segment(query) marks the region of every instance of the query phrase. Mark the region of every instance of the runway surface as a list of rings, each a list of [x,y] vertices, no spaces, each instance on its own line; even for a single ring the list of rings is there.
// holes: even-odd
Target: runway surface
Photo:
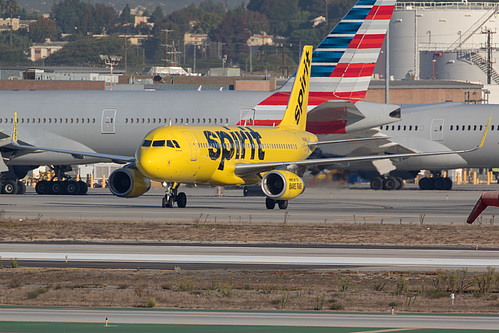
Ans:
[[[281,312],[271,311],[267,312],[219,311],[192,311],[158,310],[131,310],[95,309],[90,310],[80,309],[36,308],[1,308],[0,315],[0,321],[10,321],[57,322],[104,323],[107,317],[110,324],[166,324],[189,325],[239,325],[314,327],[351,327],[431,329],[478,329],[493,330],[499,328],[499,317],[495,316],[433,315],[416,314],[412,315],[368,314],[333,313],[291,312]]]
[[[34,265],[44,266],[48,263],[55,262],[64,268],[67,259],[69,264],[78,263],[83,266],[90,264],[100,264],[100,267],[126,267],[125,263],[143,267],[170,269],[177,265],[185,268],[185,264],[194,268],[210,269],[217,267],[257,268],[261,269],[281,267],[296,268],[351,268],[367,270],[435,270],[439,268],[459,268],[466,267],[472,270],[484,270],[489,266],[499,268],[499,251],[484,250],[407,249],[379,248],[331,248],[275,247],[170,246],[134,245],[76,244],[21,244],[3,243],[0,247],[0,256],[4,259],[16,258],[21,261],[26,261]]]
[[[211,223],[215,221],[274,222],[350,222],[357,221],[379,223],[420,223],[422,218],[425,223],[464,223],[470,211],[484,190],[499,190],[499,185],[481,186],[461,185],[450,191],[419,191],[415,185],[409,185],[401,191],[375,191],[368,189],[367,183],[343,188],[319,188],[307,187],[304,194],[290,201],[287,210],[266,210],[263,197],[244,197],[241,190],[224,190],[222,198],[217,197],[215,188],[181,188],[187,193],[188,199],[187,208],[181,209],[177,208],[165,209],[161,208],[162,188],[155,188],[142,197],[130,199],[119,198],[111,195],[108,189],[91,189],[86,196],[62,196],[48,195],[42,196],[35,194],[32,188],[24,195],[1,195],[0,216],[6,219],[35,219],[98,220],[191,221],[198,219]],[[491,219],[493,215],[499,214],[499,208],[490,207],[483,214],[483,219]]]

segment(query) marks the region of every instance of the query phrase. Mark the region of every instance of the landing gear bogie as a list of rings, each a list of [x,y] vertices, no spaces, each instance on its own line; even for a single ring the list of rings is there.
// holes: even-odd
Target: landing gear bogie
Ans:
[[[82,181],[54,181],[40,180],[35,187],[36,193],[41,195],[45,194],[60,195],[84,195],[88,192],[88,187],[86,183]]]
[[[453,183],[451,179],[446,177],[436,177],[432,178],[424,177],[419,180],[419,188],[422,190],[451,190],[453,185]]]

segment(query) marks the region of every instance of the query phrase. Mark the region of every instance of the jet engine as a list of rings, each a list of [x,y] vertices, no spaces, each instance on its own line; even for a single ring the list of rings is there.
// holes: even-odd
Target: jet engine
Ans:
[[[300,177],[293,173],[289,171],[283,170],[275,170],[267,173],[263,178],[261,184],[262,189],[265,195],[270,198],[276,200],[286,200],[294,198],[304,192],[305,186],[303,181]]]
[[[115,195],[119,197],[132,198],[140,196],[149,190],[151,186],[150,180],[142,175],[137,169],[135,165],[130,165],[113,171],[109,177],[109,187],[111,192]]]

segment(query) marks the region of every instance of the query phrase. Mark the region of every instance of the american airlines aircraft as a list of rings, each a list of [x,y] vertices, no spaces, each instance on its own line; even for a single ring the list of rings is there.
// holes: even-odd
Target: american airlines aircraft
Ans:
[[[9,107],[0,110],[0,165],[2,194],[24,193],[25,187],[18,180],[40,165],[52,165],[56,171],[57,181],[38,183],[37,192],[56,194],[86,194],[86,186],[81,182],[75,187],[75,182],[67,181],[64,173],[72,164],[84,164],[102,161],[99,157],[75,154],[70,155],[46,151],[35,151],[12,146],[11,137],[15,111],[18,115],[20,143],[24,145],[69,149],[75,151],[104,153],[129,156],[134,154],[137,145],[151,129],[164,125],[278,125],[283,116],[288,101],[292,83],[288,83],[275,92],[211,91],[179,91],[133,92],[106,91],[100,92],[66,91],[62,92],[32,91],[0,92],[0,101]],[[355,5],[313,52],[307,130],[315,134],[349,133],[400,120],[400,109],[399,105],[388,105],[358,101],[364,97],[379,54],[394,7],[395,0],[359,0]]]
[[[365,164],[350,164],[349,168],[360,170],[361,176],[371,180],[371,188],[390,190],[399,189],[402,185],[402,179],[414,178],[420,170],[430,170],[434,173],[432,178],[422,178],[419,183],[420,188],[424,190],[449,190],[453,187],[451,179],[442,177],[440,170],[448,170],[460,168],[493,168],[499,166],[499,116],[495,116],[499,109],[499,105],[472,105],[454,102],[414,105],[403,105],[401,109],[401,120],[395,124],[387,124],[365,131],[361,131],[354,136],[369,137],[373,135],[379,138],[385,136],[386,140],[382,139],[360,145],[354,143],[347,145],[324,146],[321,150],[325,155],[330,154],[344,156],[351,156],[371,154],[395,154],[425,151],[450,151],[455,150],[479,139],[483,132],[490,118],[492,119],[487,140],[481,150],[462,155],[452,154],[441,156],[425,156],[394,161],[389,159]],[[333,135],[321,136],[322,140],[331,140],[337,137]],[[352,136],[346,135],[344,139]]]

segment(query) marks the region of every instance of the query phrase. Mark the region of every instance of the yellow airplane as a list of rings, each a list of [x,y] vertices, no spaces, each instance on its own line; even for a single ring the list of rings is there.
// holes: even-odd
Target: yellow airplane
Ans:
[[[307,159],[318,145],[373,140],[372,138],[328,141],[319,142],[315,135],[306,131],[307,112],[312,53],[312,46],[305,46],[284,116],[278,127],[257,126],[165,126],[157,128],[148,133],[133,157],[29,146],[17,143],[17,114],[12,137],[14,146],[26,149],[50,151],[69,154],[82,158],[86,156],[105,158],[118,162],[131,163],[113,172],[109,178],[109,186],[112,193],[120,197],[133,198],[143,194],[149,190],[151,180],[167,183],[167,190],[162,202],[162,207],[173,207],[175,202],[180,209],[186,206],[188,200],[184,192],[178,192],[179,184],[184,183],[215,185],[249,185],[261,183],[262,190],[266,196],[266,207],[273,210],[277,202],[279,209],[287,209],[288,200],[296,197],[304,191],[304,182],[296,173],[301,168],[309,166],[375,160],[408,158],[417,156],[440,155],[471,152],[483,146],[487,128],[479,146],[468,150],[350,157],[319,159]]]

